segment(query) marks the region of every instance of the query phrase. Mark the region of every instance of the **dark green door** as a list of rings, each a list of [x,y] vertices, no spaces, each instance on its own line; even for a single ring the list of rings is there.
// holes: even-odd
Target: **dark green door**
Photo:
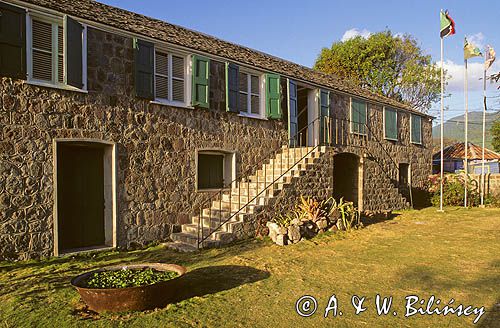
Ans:
[[[57,162],[58,230],[59,249],[63,251],[73,249],[95,246],[101,246],[105,244],[104,218],[104,169],[103,161],[104,149],[83,145],[58,145]]]
[[[198,156],[198,189],[214,189],[223,188],[224,186],[223,168],[224,164],[224,155],[220,154],[204,154],[200,153]]]

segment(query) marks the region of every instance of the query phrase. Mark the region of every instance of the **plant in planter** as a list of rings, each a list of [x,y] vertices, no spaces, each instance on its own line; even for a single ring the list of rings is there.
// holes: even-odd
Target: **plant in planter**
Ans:
[[[185,274],[186,270],[184,267],[172,264],[154,263],[148,264],[141,264],[122,266],[112,266],[84,273],[72,279],[71,284],[75,287],[90,310],[97,312],[101,312],[105,311],[114,312],[136,311],[156,308],[165,306],[173,300],[174,300],[178,290],[182,287],[180,277]]]
[[[92,273],[85,283],[87,288],[124,288],[151,285],[162,281],[166,281],[176,277],[180,274],[174,271],[159,271],[151,268],[137,269],[129,269],[124,266],[121,270],[111,271],[101,271]]]

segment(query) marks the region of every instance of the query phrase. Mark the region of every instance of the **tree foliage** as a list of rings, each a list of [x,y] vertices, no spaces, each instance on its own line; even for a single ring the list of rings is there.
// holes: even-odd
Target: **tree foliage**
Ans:
[[[323,48],[314,65],[314,69],[337,76],[375,92],[406,103],[424,112],[428,111],[432,104],[440,99],[440,68],[432,62],[430,55],[425,55],[415,39],[409,35],[397,36],[388,31],[372,34],[367,39],[360,36],[344,41],[334,42],[330,48]]]
[[[492,145],[495,151],[500,152],[500,118],[493,123],[493,124],[490,130],[490,132],[492,136]]]

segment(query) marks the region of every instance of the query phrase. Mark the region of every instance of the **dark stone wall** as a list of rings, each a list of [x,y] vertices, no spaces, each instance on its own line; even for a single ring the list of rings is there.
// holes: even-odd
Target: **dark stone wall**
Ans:
[[[237,172],[251,170],[287,141],[286,122],[245,118],[225,111],[225,64],[215,61],[211,62],[210,98],[211,108],[207,110],[165,106],[136,98],[134,92],[132,39],[88,28],[88,94],[30,85],[25,81],[0,78],[0,259],[25,259],[52,255],[54,247],[53,217],[54,195],[53,180],[54,168],[53,143],[55,138],[83,138],[115,142],[117,146],[117,242],[122,247],[167,239],[170,233],[181,224],[188,222],[190,214],[196,211],[208,195],[195,190],[196,165],[195,158],[197,149],[217,149],[236,153]],[[401,200],[391,184],[391,178],[397,176],[377,143],[369,144],[369,153],[375,156],[371,159],[365,157],[366,152],[359,147],[348,146],[335,150],[357,153],[364,162],[364,204],[366,209],[375,210],[401,207]],[[397,143],[383,142],[394,160],[411,163],[414,186],[422,186],[431,169],[431,123],[424,120],[424,146],[409,144],[409,114],[403,112],[400,116],[401,139]],[[369,105],[369,124],[381,140],[382,126],[382,106]],[[348,117],[348,97],[332,93],[332,115]],[[281,88],[287,88],[284,78]],[[321,182],[331,184],[330,178]]]
[[[85,138],[109,141],[117,144],[118,167],[117,178],[117,238],[119,246],[127,247],[133,243],[140,244],[167,239],[173,229],[188,220],[190,214],[196,210],[208,194],[195,192],[195,158],[197,149],[216,149],[236,152],[237,170],[247,170],[261,162],[264,155],[277,148],[286,140],[286,127],[280,121],[243,118],[225,111],[225,98],[222,91],[213,91],[211,99],[214,105],[210,110],[172,107],[154,104],[134,96],[132,39],[88,28],[88,94],[30,85],[25,81],[0,78],[0,258],[14,258],[23,259],[52,255],[54,246],[53,221],[53,139],[58,138]],[[212,80],[212,86],[220,86],[225,73],[224,64],[212,62],[211,71],[219,73]]]
[[[384,140],[383,117],[383,105],[368,103],[368,130],[367,136],[360,136],[349,133],[349,96],[331,93],[331,105],[330,112],[333,117],[345,120],[337,139],[339,143],[338,152],[348,152],[356,154],[362,162],[363,176],[363,210],[368,211],[382,211],[403,208],[410,199],[403,200],[398,185],[398,163],[410,163],[411,185],[415,193],[425,188],[427,179],[432,171],[432,122],[426,118],[422,118],[422,145],[410,143],[410,118],[411,114],[405,111],[398,111],[398,141]]]

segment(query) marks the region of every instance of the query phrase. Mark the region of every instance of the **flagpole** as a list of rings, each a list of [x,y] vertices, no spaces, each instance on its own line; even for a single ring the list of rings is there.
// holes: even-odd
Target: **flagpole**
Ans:
[[[481,202],[480,207],[484,207],[485,185],[485,136],[486,108],[486,68],[484,69],[483,82],[483,108],[482,141],[482,154],[481,177]]]
[[[441,125],[440,129],[441,139],[440,141],[441,145],[441,153],[440,160],[441,158],[440,169],[440,207],[439,211],[443,212],[443,172],[444,164],[443,166],[444,160],[443,158],[444,154],[444,141],[443,137],[444,131],[444,97],[443,64],[444,66],[443,59],[444,55],[443,44],[443,37],[441,37]]]
[[[468,208],[467,207],[467,195],[468,189],[467,191],[468,181],[468,88],[467,59],[464,59],[465,65],[464,87],[465,101],[465,175],[464,198],[464,207]]]

